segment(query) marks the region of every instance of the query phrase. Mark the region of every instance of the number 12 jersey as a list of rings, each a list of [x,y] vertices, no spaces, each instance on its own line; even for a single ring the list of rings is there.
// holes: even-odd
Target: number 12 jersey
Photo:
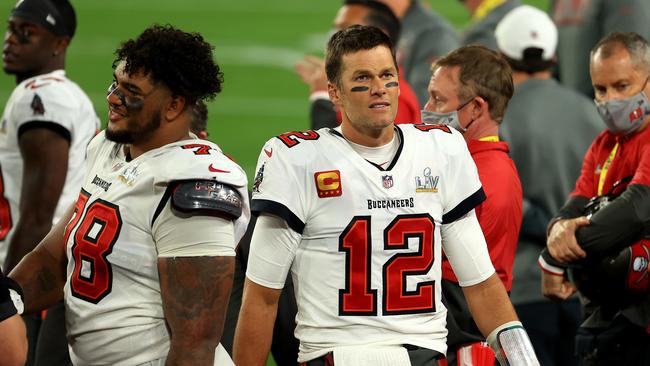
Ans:
[[[299,361],[311,360],[340,346],[360,344],[411,344],[445,353],[446,347],[446,310],[441,302],[441,226],[463,217],[485,198],[474,164],[461,135],[442,125],[398,125],[394,129],[400,140],[398,152],[385,169],[366,160],[357,153],[339,131],[332,129],[288,133],[268,141],[260,154],[253,190],[252,211],[281,217],[302,237],[293,251],[291,268],[298,307],[296,334],[301,343]],[[263,260],[249,262],[247,275],[253,281],[267,287],[280,288],[284,282],[272,277]]]

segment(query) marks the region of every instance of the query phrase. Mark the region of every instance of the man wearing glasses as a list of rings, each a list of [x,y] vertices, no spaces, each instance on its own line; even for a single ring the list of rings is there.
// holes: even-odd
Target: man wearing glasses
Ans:
[[[3,67],[5,73],[15,76],[17,85],[6,104],[0,125],[0,263],[6,274],[44,238],[54,223],[61,218],[66,208],[74,202],[82,182],[86,147],[99,128],[99,120],[88,97],[79,86],[67,78],[64,68],[67,48],[75,34],[76,24],[75,12],[69,1],[23,0],[11,11],[4,40]],[[30,361],[38,365],[69,363],[64,338],[63,304],[55,303],[42,324],[39,316],[26,316],[30,341]],[[37,342],[45,337],[47,341]]]
[[[88,148],[87,172],[76,203],[38,246],[16,268],[10,276],[24,288],[25,312],[38,311],[64,296],[71,360],[78,365],[227,365],[231,362],[222,347],[217,351],[232,280],[236,244],[245,231],[249,215],[246,176],[242,169],[223,154],[217,145],[189,134],[196,101],[214,98],[221,90],[222,74],[213,59],[212,47],[200,34],[184,32],[170,26],[151,26],[135,39],[125,41],[115,53],[113,81],[108,90],[108,127],[92,140]]]

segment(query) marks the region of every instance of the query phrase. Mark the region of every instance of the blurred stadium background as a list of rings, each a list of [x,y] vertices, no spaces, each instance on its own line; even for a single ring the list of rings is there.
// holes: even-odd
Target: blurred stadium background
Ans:
[[[294,64],[306,53],[322,55],[333,18],[342,1],[332,0],[248,0],[236,1],[214,0],[114,0],[110,1],[88,0],[73,0],[78,18],[77,34],[68,52],[66,73],[89,94],[104,125],[107,113],[105,98],[107,86],[112,81],[112,68],[113,52],[122,40],[136,36],[151,23],[172,24],[184,30],[200,32],[215,46],[215,56],[225,75],[224,91],[209,106],[210,117],[208,127],[210,138],[215,141],[245,169],[251,182],[258,154],[266,139],[286,131],[308,129],[308,90],[293,71]],[[435,9],[461,30],[470,22],[469,15],[458,0],[425,0]],[[4,105],[15,85],[14,79],[3,74],[0,77],[0,107]],[[10,0],[0,3],[3,30],[10,10],[16,2]],[[547,11],[549,0],[524,0],[524,2]],[[268,365],[276,365],[270,360]]]
[[[112,78],[111,65],[114,51],[121,41],[136,36],[147,26],[153,23],[169,23],[188,31],[200,31],[215,47],[215,55],[225,74],[224,91],[209,105],[210,117],[208,127],[211,138],[244,167],[248,175],[252,179],[258,154],[263,144],[269,138],[282,132],[308,128],[308,89],[293,72],[293,65],[306,53],[321,54],[329,33],[332,20],[342,1],[333,0],[279,0],[275,1],[259,0],[228,1],[222,0],[115,0],[109,1],[89,0],[73,1],[78,15],[78,29],[67,56],[67,74],[89,94],[101,119],[105,124],[107,111],[105,99],[106,89]],[[467,12],[458,0],[426,0],[432,7],[461,29],[470,21]],[[0,109],[4,105],[15,85],[14,79],[3,74],[0,78]],[[14,1],[8,0],[0,4],[3,30]],[[549,0],[528,0],[523,1],[546,10]]]

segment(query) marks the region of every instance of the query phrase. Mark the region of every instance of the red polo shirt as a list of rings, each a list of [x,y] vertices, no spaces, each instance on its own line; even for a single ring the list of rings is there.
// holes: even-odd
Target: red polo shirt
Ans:
[[[487,197],[485,201],[475,209],[480,226],[485,236],[491,260],[507,291],[510,291],[512,284],[512,272],[518,237],[522,221],[522,205],[523,197],[521,185],[516,168],[508,154],[509,150],[507,142],[497,142],[470,140],[467,145],[477,167],[480,180]],[[442,263],[442,277],[447,280],[458,282],[449,262],[445,256]]]
[[[650,186],[650,126],[646,126],[644,130],[628,136],[618,136],[606,130],[598,135],[589,148],[584,158],[580,177],[577,180],[575,189],[571,195],[578,195],[590,198],[599,195],[610,193],[613,185],[624,178],[631,177],[630,184],[641,184]],[[610,163],[605,165],[617,143],[617,149]],[[603,178],[602,192],[598,192],[599,182]]]

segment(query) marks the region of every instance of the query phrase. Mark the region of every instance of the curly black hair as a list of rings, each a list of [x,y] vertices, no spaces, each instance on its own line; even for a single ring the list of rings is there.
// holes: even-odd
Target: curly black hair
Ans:
[[[211,100],[222,90],[223,74],[213,58],[213,46],[206,42],[201,34],[185,32],[170,25],[155,25],[148,28],[135,39],[130,39],[123,43],[115,52],[116,57],[113,62],[114,69],[121,61],[125,61],[125,73],[131,75],[141,71],[155,82],[162,82],[170,89],[173,94],[185,97],[188,105],[192,105],[199,100]]]

